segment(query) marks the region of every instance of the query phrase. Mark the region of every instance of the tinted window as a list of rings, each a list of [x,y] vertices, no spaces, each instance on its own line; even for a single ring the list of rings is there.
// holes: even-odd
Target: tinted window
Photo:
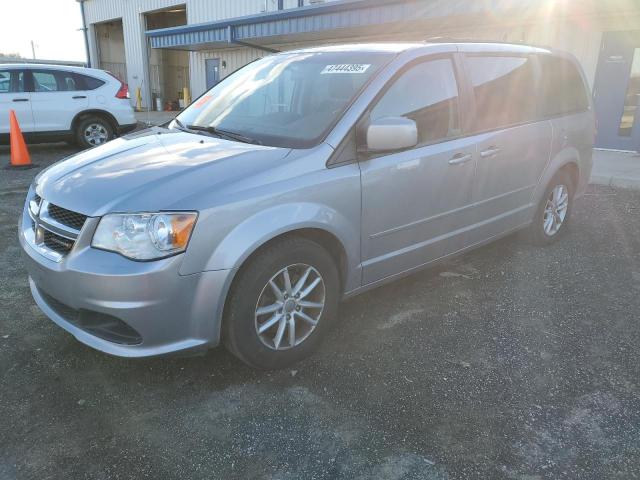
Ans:
[[[93,90],[98,88],[103,85],[105,82],[90,76],[82,75],[77,74],[76,76],[80,79],[83,85],[83,90]]]
[[[81,88],[78,84],[79,82],[75,74],[68,72],[59,71],[61,72],[55,72],[56,79],[59,91],[74,91],[81,90]]]
[[[548,56],[539,56],[542,72],[541,99],[542,103],[541,107],[543,116],[552,116],[586,110],[589,104],[584,82],[574,63],[563,58]]]
[[[414,120],[417,124],[419,144],[423,145],[459,135],[458,102],[458,89],[453,65],[451,59],[438,59],[413,66],[396,79],[371,112],[370,119],[375,120],[382,117],[403,117]]]
[[[498,129],[506,126],[535,120],[537,111],[536,101],[537,97],[536,90],[534,62],[533,58],[525,57],[491,56],[468,56],[467,63],[476,101],[476,131],[482,131]]]
[[[34,92],[44,92],[57,91],[58,87],[55,76],[53,71],[34,71],[32,72],[34,83]]]
[[[25,91],[24,84],[24,71],[1,70],[0,73],[0,93],[6,93],[23,92]]]

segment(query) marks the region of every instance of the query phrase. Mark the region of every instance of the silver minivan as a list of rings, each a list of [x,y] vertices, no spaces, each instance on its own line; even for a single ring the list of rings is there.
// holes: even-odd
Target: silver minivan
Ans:
[[[33,297],[45,314],[88,346],[116,356],[135,357],[198,351],[223,343],[244,362],[258,368],[281,368],[309,355],[336,319],[339,301],[524,228],[535,244],[550,244],[564,232],[576,197],[583,192],[591,172],[595,128],[593,110],[583,73],[574,57],[544,48],[492,43],[442,42],[344,45],[291,51],[261,58],[228,76],[194,102],[168,125],[134,133],[55,164],[38,174],[29,191],[19,231]]]

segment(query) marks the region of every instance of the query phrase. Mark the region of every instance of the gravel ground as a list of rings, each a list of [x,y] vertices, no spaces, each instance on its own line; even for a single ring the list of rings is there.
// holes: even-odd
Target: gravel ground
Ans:
[[[515,235],[446,264],[354,298],[341,306],[341,323],[313,357],[292,369],[270,373],[252,371],[219,348],[202,357],[129,360],[113,358],[86,348],[43,316],[31,299],[16,237],[16,220],[34,171],[0,171],[0,422],[0,479],[242,478],[247,479],[640,479],[640,324],[640,192],[593,187],[579,202],[565,239],[549,248],[532,247]],[[32,147],[33,160],[44,166],[73,152],[64,144]],[[0,146],[0,166],[8,161],[7,149]]]

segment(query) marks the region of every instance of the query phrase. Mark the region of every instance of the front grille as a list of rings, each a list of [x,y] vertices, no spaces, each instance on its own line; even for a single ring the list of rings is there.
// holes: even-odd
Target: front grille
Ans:
[[[34,198],[32,199],[37,203],[35,204],[40,205],[42,199],[41,198],[38,194],[34,194]]]
[[[51,309],[67,321],[77,327],[99,338],[115,343],[125,345],[136,345],[142,343],[142,337],[137,331],[121,320],[113,316],[89,310],[83,309],[77,310],[69,306],[38,289],[39,294]]]
[[[48,214],[51,218],[59,223],[77,230],[81,230],[88,216],[75,212],[71,211],[53,204],[49,204],[48,209]]]
[[[43,230],[43,244],[49,249],[64,255],[68,253],[72,248],[74,244],[74,241],[58,235],[52,232],[47,230]]]

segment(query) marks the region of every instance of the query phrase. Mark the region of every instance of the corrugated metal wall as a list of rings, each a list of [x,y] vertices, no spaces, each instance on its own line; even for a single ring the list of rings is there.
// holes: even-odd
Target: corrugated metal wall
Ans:
[[[144,34],[144,19],[142,13],[182,4],[186,1],[176,0],[90,0],[85,3],[85,8],[87,24],[99,23],[118,18],[122,19],[125,47],[125,55],[127,66],[127,82],[132,93],[132,103],[135,103],[135,91],[139,86],[142,90],[143,106],[148,107],[149,78],[147,62],[148,58],[147,43]],[[92,65],[97,65],[97,51],[95,39],[95,28],[89,28],[90,51],[92,56]]]
[[[147,107],[149,79],[147,61],[147,43],[144,33],[144,13],[174,6],[186,4],[188,23],[198,23],[242,16],[277,10],[277,0],[87,0],[85,4],[86,20],[89,27],[90,50],[93,64],[98,65],[97,59],[98,55],[93,24],[121,18],[122,19],[125,42],[125,54],[127,66],[127,79],[133,95],[137,87],[141,87],[143,95],[143,106]],[[190,62],[193,98],[198,95],[205,89],[204,58],[215,57],[215,53],[210,52],[204,55],[200,53],[191,53]],[[233,71],[236,67],[232,68],[228,65],[241,66],[241,62],[253,60],[257,54],[249,49],[241,49],[229,55],[227,71]],[[297,7],[297,0],[286,0],[286,7]],[[305,0],[305,4],[309,4],[309,0]]]
[[[426,28],[422,35],[405,36],[396,34],[392,39],[422,39],[438,35],[506,41],[516,41],[551,46],[569,51],[576,55],[583,64],[589,80],[593,85],[603,31],[640,29],[640,12],[635,15],[617,16],[609,14],[559,20],[553,16],[546,18],[511,18],[498,21],[496,17],[487,17],[495,22],[493,26],[487,26],[485,22],[471,21],[460,28],[459,22],[452,17],[450,21]],[[133,93],[138,86],[143,87],[143,98],[146,107],[148,78],[147,55],[147,42],[144,34],[143,13],[186,3],[188,23],[199,23],[277,10],[277,0],[86,0],[87,24],[122,18],[123,23],[128,81]],[[226,68],[220,70],[222,78],[247,63],[266,54],[261,51],[248,48],[235,48],[190,53],[190,71],[192,98],[200,95],[206,87],[205,58],[219,58],[226,63]],[[436,1],[425,2],[425,8],[436,8],[441,15],[443,11],[467,14],[475,10],[482,4],[486,7],[495,4],[495,10],[500,11],[498,4],[504,0],[486,0],[482,2],[473,2],[469,0]],[[374,37],[349,38],[347,41],[391,39],[384,36],[385,28],[379,28]],[[90,35],[92,58],[97,58],[94,37]],[[285,8],[297,7],[297,0],[284,0]],[[294,48],[304,45],[299,44],[278,46],[283,49]],[[540,5],[536,0],[523,0],[523,4]],[[332,38],[326,42],[338,42],[341,38]],[[305,0],[306,6],[311,0]]]

